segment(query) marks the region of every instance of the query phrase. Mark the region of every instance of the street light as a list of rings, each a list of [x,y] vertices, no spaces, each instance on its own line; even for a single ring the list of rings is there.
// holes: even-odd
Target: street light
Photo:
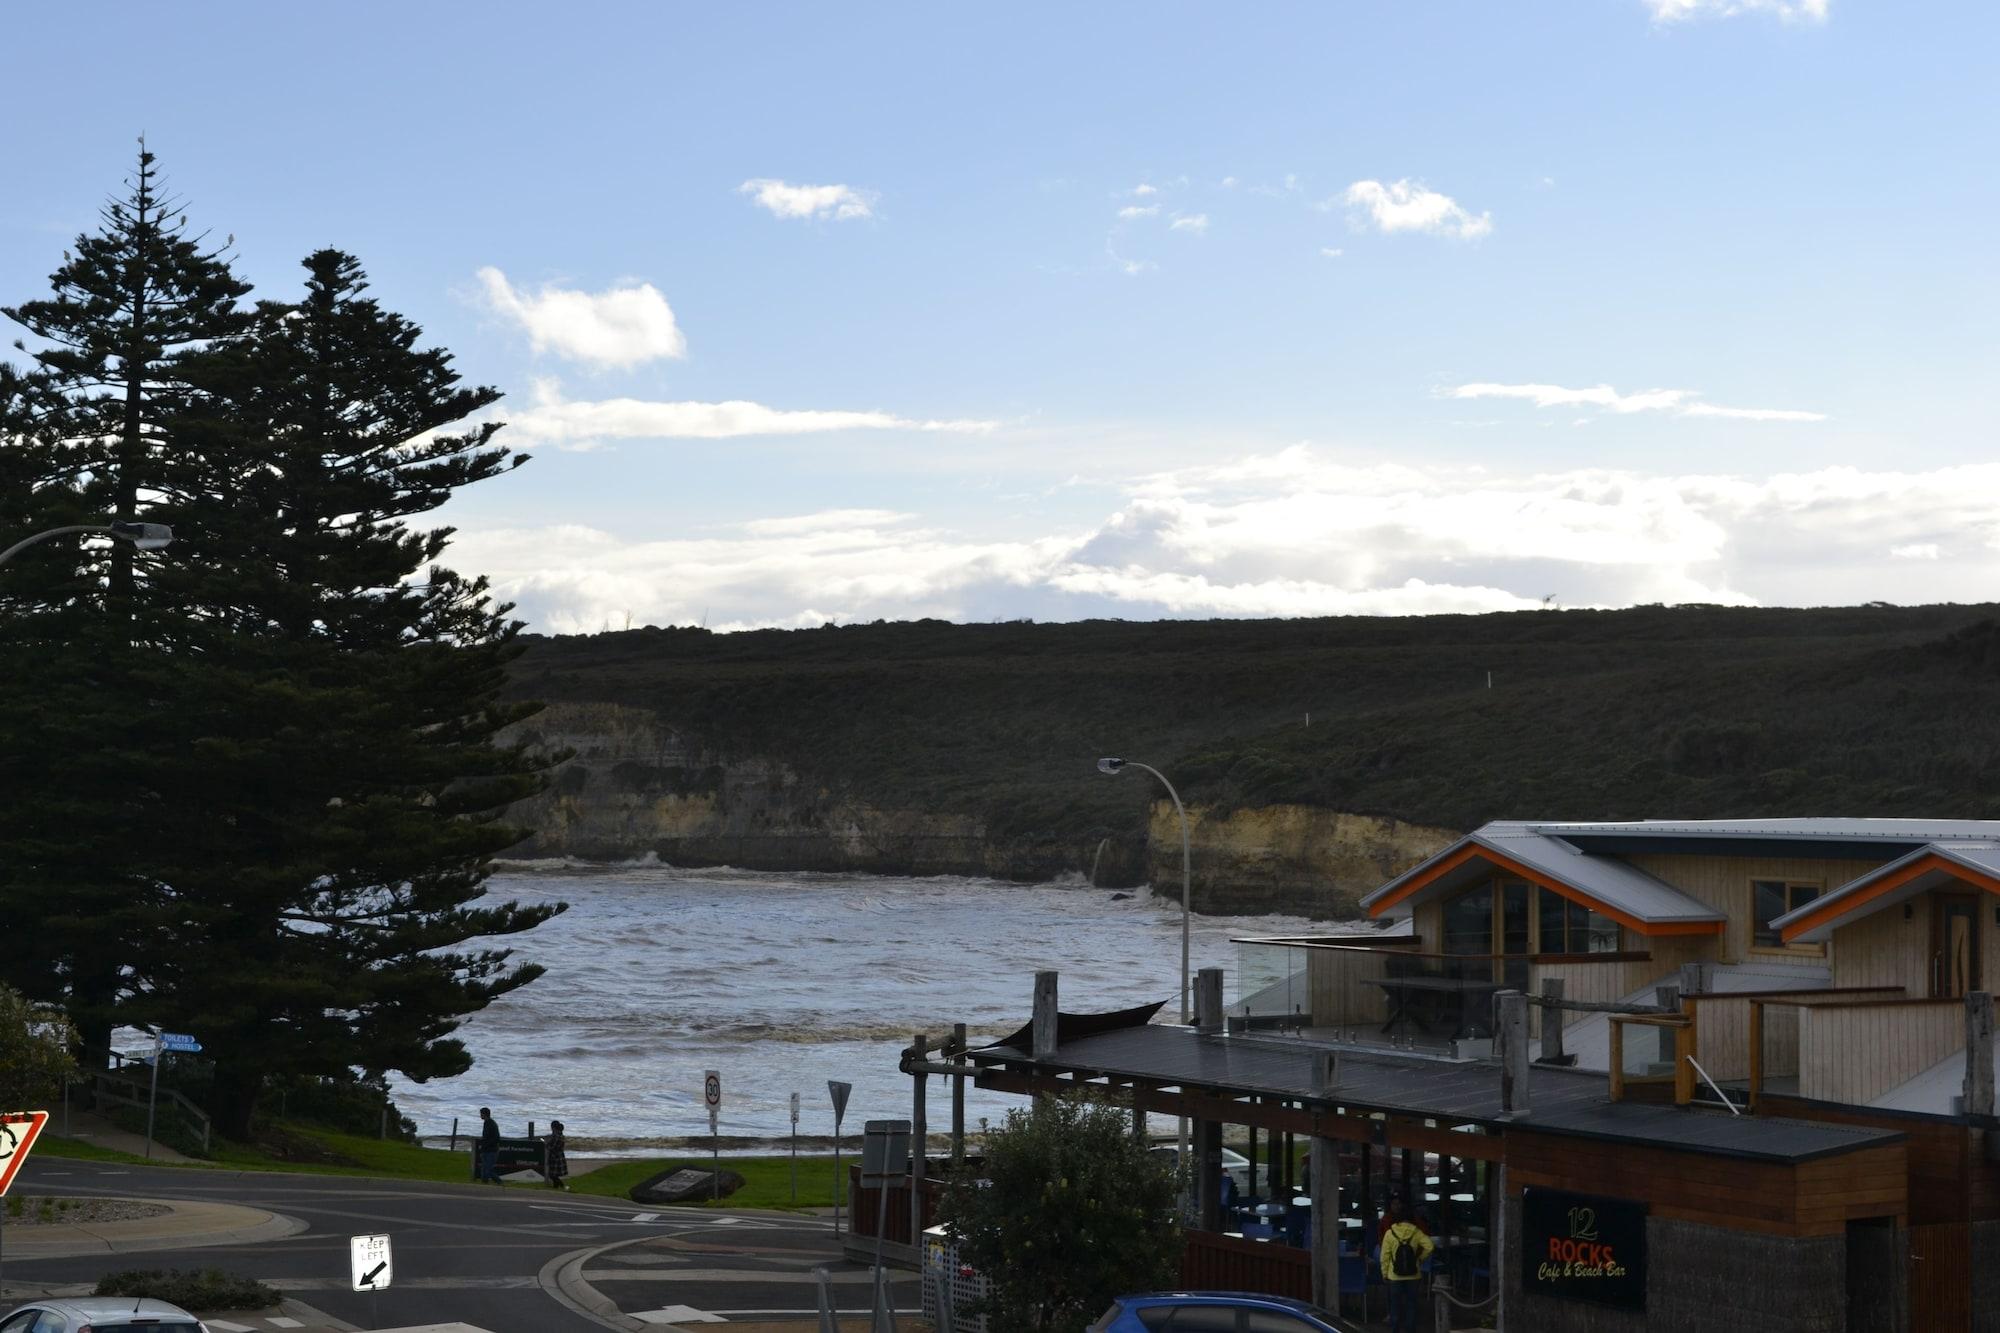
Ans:
[[[0,552],[0,566],[4,564],[21,551],[41,541],[66,534],[85,533],[106,535],[129,541],[137,549],[143,551],[159,550],[170,544],[173,539],[172,529],[167,525],[147,522],[116,521],[101,525],[74,525],[54,528],[28,537]]]
[[[1191,861],[1188,822],[1184,807],[1173,785],[1160,771],[1140,762],[1114,757],[1103,757],[1098,760],[1097,769],[1105,775],[1116,775],[1128,766],[1149,772],[1165,786],[1175,806],[1179,819],[1183,852],[1181,980],[1180,995],[1182,1024],[1194,1021],[1189,1005],[1190,987],[1190,901]]]

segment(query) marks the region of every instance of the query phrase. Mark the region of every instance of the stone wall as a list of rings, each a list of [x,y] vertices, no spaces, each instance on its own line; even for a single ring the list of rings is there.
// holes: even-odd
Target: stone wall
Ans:
[[[1654,1216],[1648,1219],[1646,1235],[1647,1290],[1645,1311],[1636,1312],[1524,1294],[1521,1276],[1521,1200],[1516,1195],[1506,1200],[1506,1250],[1500,1263],[1508,1328],[1543,1333],[1842,1333],[1848,1328],[1846,1268],[1848,1243],[1845,1236],[1793,1238],[1738,1231]]]
[[[1972,1309],[1972,1333],[2000,1333],[2000,1221],[1983,1221],[1971,1223]]]

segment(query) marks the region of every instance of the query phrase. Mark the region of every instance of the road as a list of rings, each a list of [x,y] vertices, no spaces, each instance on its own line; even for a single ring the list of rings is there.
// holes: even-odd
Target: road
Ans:
[[[688,1318],[720,1310],[735,1318],[812,1312],[816,1300],[810,1269],[823,1266],[834,1272],[836,1302],[843,1311],[867,1308],[866,1272],[838,1259],[830,1221],[814,1217],[643,1207],[626,1202],[521,1188],[500,1189],[342,1177],[129,1166],[42,1157],[27,1163],[12,1189],[18,1193],[194,1200],[242,1204],[300,1219],[307,1229],[291,1237],[254,1244],[53,1259],[11,1258],[5,1266],[8,1283],[88,1283],[108,1271],[138,1267],[213,1267],[262,1280],[357,1328],[380,1329],[459,1321],[498,1333],[582,1333],[633,1325],[595,1317],[557,1289],[562,1269],[607,1282],[602,1292],[628,1315],[683,1307]],[[349,1237],[379,1232],[393,1237],[393,1285],[387,1292],[355,1293],[350,1289]],[[914,1284],[903,1284],[896,1303],[906,1307],[915,1300]]]

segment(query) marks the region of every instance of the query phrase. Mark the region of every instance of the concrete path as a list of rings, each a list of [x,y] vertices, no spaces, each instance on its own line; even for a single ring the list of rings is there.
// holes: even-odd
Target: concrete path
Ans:
[[[100,1147],[143,1157],[147,1156],[147,1143],[143,1134],[122,1129],[103,1116],[93,1112],[74,1111],[69,1114],[69,1128],[66,1136]],[[155,1140],[151,1147],[151,1160],[171,1164],[187,1164],[191,1159]],[[59,1132],[61,1126],[52,1118],[50,1132]]]

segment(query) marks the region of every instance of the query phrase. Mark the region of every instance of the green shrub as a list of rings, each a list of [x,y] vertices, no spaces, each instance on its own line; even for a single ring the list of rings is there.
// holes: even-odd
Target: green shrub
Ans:
[[[195,1313],[222,1310],[264,1309],[279,1304],[282,1298],[280,1291],[255,1281],[212,1268],[200,1270],[133,1270],[108,1274],[100,1279],[94,1293],[99,1296],[159,1299]]]

